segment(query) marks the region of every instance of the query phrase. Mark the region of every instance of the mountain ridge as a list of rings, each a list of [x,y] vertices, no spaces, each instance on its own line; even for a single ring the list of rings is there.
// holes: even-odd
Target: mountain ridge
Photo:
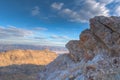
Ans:
[[[52,60],[56,58],[57,54],[55,54],[55,53],[48,50],[40,50],[42,51],[38,50],[22,50],[18,49],[16,50],[12,50],[4,52],[1,52],[0,55],[1,56],[0,59],[0,66],[7,66],[13,64],[20,64],[18,65],[23,64],[32,64],[41,65],[45,65],[52,61]],[[3,63],[4,62],[6,63]]]
[[[53,52],[46,49],[47,50],[22,50],[18,49],[20,50],[13,50],[2,52],[0,54],[0,80],[36,80],[38,75],[38,72],[43,70],[45,69],[45,65],[49,64],[52,61],[57,57],[57,54]]]
[[[0,47],[0,52],[2,52],[12,50],[18,49],[25,50],[29,50],[27,49],[34,50],[40,50],[49,49],[51,51],[66,51],[68,50],[64,47],[58,46],[54,46],[40,45],[30,45],[16,44],[1,44]]]

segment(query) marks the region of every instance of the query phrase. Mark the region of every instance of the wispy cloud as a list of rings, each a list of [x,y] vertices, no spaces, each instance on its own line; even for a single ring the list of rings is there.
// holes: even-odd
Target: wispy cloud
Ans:
[[[34,39],[43,40],[47,39],[44,37],[34,37]]]
[[[6,26],[0,26],[0,43],[9,44],[27,44],[42,45],[57,46],[64,46],[69,39],[69,37],[65,36],[59,36],[55,35],[49,36],[49,34],[47,34],[47,35],[43,32],[44,33],[40,32],[42,30],[46,30],[46,27],[45,29],[42,27],[38,27],[37,30],[28,30],[20,28],[13,26],[10,25]],[[39,29],[40,31],[38,31]]]
[[[51,38],[53,39],[57,39],[61,40],[61,39],[65,40],[70,39],[69,37],[65,36],[64,36],[52,35]]]
[[[32,9],[31,14],[34,16],[36,16],[40,14],[40,8],[37,6],[36,6]]]
[[[32,31],[19,28],[13,27],[15,26],[10,26],[6,27],[2,26],[1,28],[0,26],[0,38],[12,38],[23,37],[30,36],[34,33]]]
[[[116,0],[96,0],[99,2],[105,4],[105,5],[110,3],[114,1],[118,1]]]
[[[43,27],[37,27],[33,29],[39,31],[44,31],[49,30],[47,28]]]
[[[64,4],[65,3],[58,3],[54,2],[51,6],[53,8],[57,10],[61,10]]]

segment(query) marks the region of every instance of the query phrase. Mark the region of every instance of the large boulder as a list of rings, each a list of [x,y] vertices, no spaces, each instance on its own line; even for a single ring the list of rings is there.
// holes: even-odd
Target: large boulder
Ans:
[[[84,53],[83,49],[79,47],[82,47],[79,45],[81,45],[79,40],[73,40],[69,41],[66,45],[66,47],[67,47],[69,51],[69,55],[71,58],[72,59],[76,62],[81,60],[83,56],[82,52],[83,53]]]

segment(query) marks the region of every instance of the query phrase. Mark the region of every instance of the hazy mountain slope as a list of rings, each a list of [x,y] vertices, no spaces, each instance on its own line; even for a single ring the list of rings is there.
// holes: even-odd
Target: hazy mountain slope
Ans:
[[[45,65],[49,63],[54,59],[55,59],[57,55],[53,52],[46,50],[41,51],[37,50],[13,50],[9,51],[0,53],[0,57],[1,55],[0,60],[0,66],[6,66],[14,64],[20,65],[23,64],[30,64],[41,65]]]
[[[38,78],[36,77],[38,74],[38,72],[44,70],[44,66],[43,65],[39,65],[27,64],[23,64],[21,65],[12,65],[4,67],[0,67],[0,80],[35,80]]]
[[[43,51],[35,50],[13,50],[9,51],[0,53],[0,80],[36,80],[39,70],[40,71],[44,69],[44,65],[46,65],[55,59],[58,56],[55,53],[48,50],[41,50]]]
[[[51,46],[37,45],[27,45],[23,44],[25,45],[21,44],[0,44],[0,52],[11,50],[21,49],[24,50],[29,50],[27,49],[34,50],[40,50],[49,49],[51,51],[66,51],[68,50],[64,47],[56,46]]]

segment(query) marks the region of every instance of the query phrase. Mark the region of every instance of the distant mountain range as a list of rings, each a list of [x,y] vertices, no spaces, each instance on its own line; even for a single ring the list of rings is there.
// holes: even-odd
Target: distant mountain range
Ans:
[[[12,50],[20,49],[25,50],[29,50],[27,49],[32,50],[41,50],[50,49],[48,50],[53,51],[59,53],[67,52],[67,49],[65,47],[55,46],[50,46],[36,45],[29,45],[15,44],[0,44],[0,52],[2,52]]]
[[[44,64],[45,65],[46,65],[53,61],[58,55],[53,52],[52,52],[48,50],[9,50],[11,51],[1,52],[0,55],[0,80],[36,80],[38,75],[38,72],[41,71],[45,70]]]

